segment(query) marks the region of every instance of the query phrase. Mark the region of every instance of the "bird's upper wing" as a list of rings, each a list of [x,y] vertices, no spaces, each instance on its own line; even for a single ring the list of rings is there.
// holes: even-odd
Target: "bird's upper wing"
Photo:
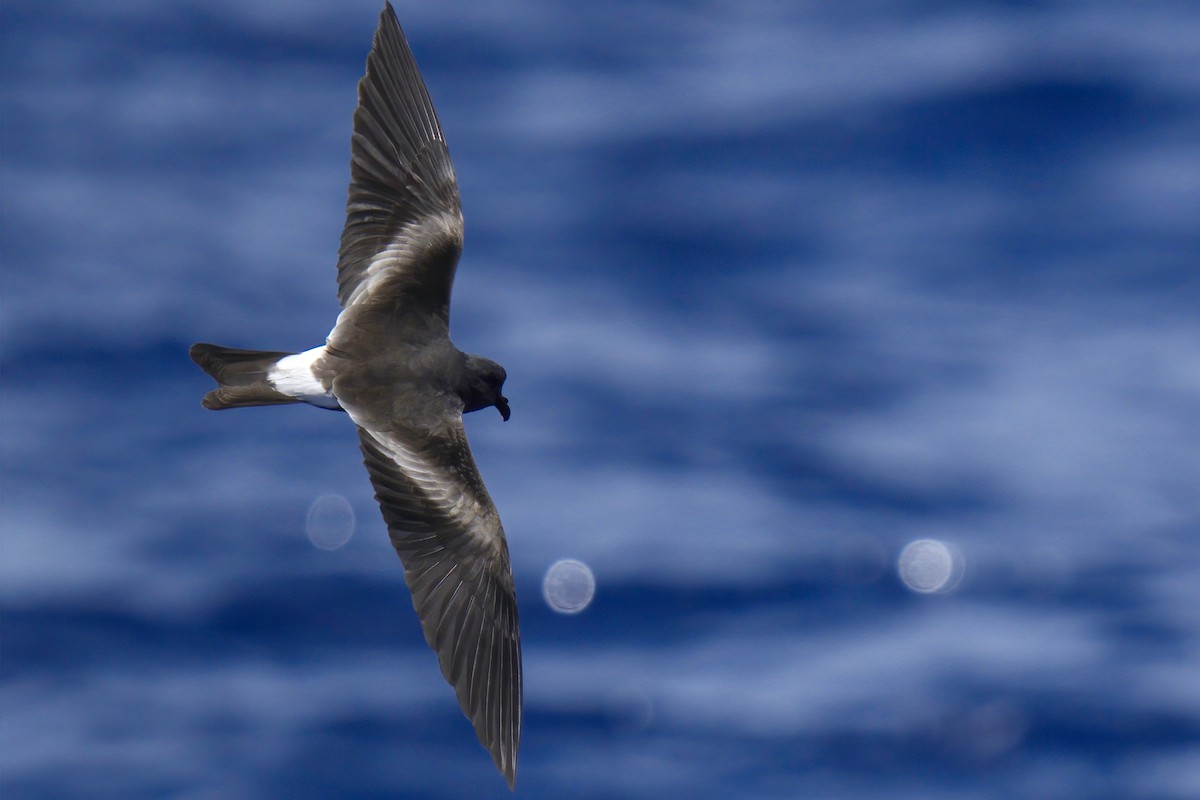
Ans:
[[[354,114],[347,219],[342,235],[338,267],[338,297],[343,308],[372,300],[415,305],[415,310],[439,315],[447,321],[451,288],[463,237],[461,208],[456,178],[436,112],[390,3],[384,7],[358,90],[358,105]]]
[[[467,444],[460,414],[447,414],[436,427],[375,425],[353,408],[347,410],[359,425],[360,446],[393,544],[403,562],[406,580],[428,644],[436,651],[443,675],[454,687],[462,709],[474,725],[478,737],[512,787],[521,730],[522,698],[521,659],[515,592],[505,536],[495,508],[483,484]]]

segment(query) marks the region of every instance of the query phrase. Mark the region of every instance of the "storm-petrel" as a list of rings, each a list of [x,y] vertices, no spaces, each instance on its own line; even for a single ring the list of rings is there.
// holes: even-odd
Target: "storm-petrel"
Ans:
[[[392,7],[386,3],[359,86],[351,142],[351,178],[338,264],[338,295],[342,309],[324,345],[299,353],[242,350],[198,343],[190,348],[191,358],[220,384],[203,398],[203,407],[214,409],[301,402],[346,412],[357,426],[362,454],[428,644],[436,651],[442,673],[455,690],[462,709],[511,788],[514,784],[522,714],[521,656],[514,586],[504,530],[468,447],[461,415],[493,405],[507,421],[510,411],[502,390],[507,374],[497,362],[459,351],[449,339],[449,307],[452,284],[464,237],[458,184],[437,115]]]

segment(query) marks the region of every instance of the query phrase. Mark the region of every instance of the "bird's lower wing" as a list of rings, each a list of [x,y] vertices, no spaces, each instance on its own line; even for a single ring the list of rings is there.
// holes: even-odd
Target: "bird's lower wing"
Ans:
[[[454,687],[463,712],[472,721],[478,737],[512,787],[520,738],[522,705],[521,657],[515,593],[506,542],[497,512],[481,480],[467,444],[460,416],[436,430],[374,430],[359,426],[360,446],[393,544],[404,565],[406,580],[428,644],[436,651],[444,677]]]

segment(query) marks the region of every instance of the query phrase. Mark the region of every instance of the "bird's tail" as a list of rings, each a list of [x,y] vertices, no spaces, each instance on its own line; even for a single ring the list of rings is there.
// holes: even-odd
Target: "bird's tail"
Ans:
[[[220,384],[218,388],[206,394],[202,401],[203,408],[216,410],[238,407],[292,403],[301,401],[275,390],[268,381],[268,372],[281,359],[293,353],[228,348],[206,343],[199,343],[191,346],[189,354],[193,361]]]

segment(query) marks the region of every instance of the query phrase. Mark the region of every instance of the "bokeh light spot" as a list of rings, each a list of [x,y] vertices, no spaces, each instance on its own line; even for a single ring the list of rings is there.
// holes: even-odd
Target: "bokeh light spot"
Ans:
[[[898,559],[898,573],[905,586],[913,591],[921,593],[946,593],[954,590],[962,580],[964,562],[963,557],[956,547],[943,541],[929,539],[915,540],[904,547]]]
[[[345,545],[353,535],[355,527],[355,514],[349,503],[343,496],[336,494],[318,496],[309,507],[306,519],[306,532],[313,545],[324,550],[336,550]]]
[[[543,595],[550,608],[560,613],[571,614],[580,612],[590,604],[595,592],[595,580],[592,572],[587,565],[577,560],[563,559],[552,564],[546,573],[543,582]]]
[[[646,730],[652,725],[655,715],[654,703],[648,693],[640,687],[626,686],[614,689],[609,695],[606,702],[607,710],[610,721],[615,730],[622,733],[636,733]]]

